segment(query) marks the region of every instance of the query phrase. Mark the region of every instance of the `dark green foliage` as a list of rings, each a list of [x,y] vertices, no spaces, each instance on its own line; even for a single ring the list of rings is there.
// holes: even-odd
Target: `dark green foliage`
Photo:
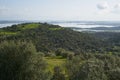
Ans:
[[[12,41],[8,42],[4,42],[0,44],[0,79],[3,80],[47,80],[49,79],[49,75],[46,71],[45,73],[46,66],[46,64],[43,60],[41,56],[42,55],[37,54],[35,47],[32,43],[20,42],[18,41],[17,43]]]
[[[52,58],[56,57],[56,54],[53,52],[48,52],[44,54],[46,55],[44,56],[49,57],[54,57]]]
[[[109,52],[118,53],[119,55],[120,50],[119,52],[120,48],[119,49],[120,45],[120,32],[99,32],[95,33],[92,33],[92,35],[93,35],[97,38],[102,40],[103,41],[105,45],[108,45],[101,50],[103,50],[107,51],[105,52]],[[103,52],[104,51],[102,51],[102,52]]]
[[[109,74],[108,77],[109,75],[109,80],[120,80],[120,68],[116,68],[118,69],[114,69],[110,71],[109,70]]]
[[[107,73],[109,73],[109,70],[116,69],[118,67],[120,67],[120,57],[112,55],[106,54],[98,54],[94,56],[96,57],[96,58],[103,61],[104,63],[104,68]]]
[[[74,53],[69,51],[65,51],[60,55],[64,58],[68,58],[69,55],[69,59],[71,54],[71,57],[74,56]]]
[[[67,57],[70,61],[71,60],[74,58],[75,54],[73,52],[69,52],[71,53],[68,53]]]
[[[55,66],[57,67],[54,67],[54,74],[52,78],[50,79],[53,80],[65,80],[65,76],[62,72],[61,68],[59,66]]]
[[[61,48],[58,48],[55,52],[56,56],[61,56],[61,55],[65,50]]]
[[[79,68],[79,72],[77,72],[73,78],[70,80],[107,80],[107,77],[104,72],[103,66],[103,62],[98,60],[90,60],[86,62],[82,64],[83,65]]]
[[[25,27],[26,27],[26,26],[31,24],[31,25],[34,23],[27,23],[29,24],[25,23],[27,24],[20,24],[15,26],[17,27],[13,26],[8,28],[3,29],[3,31],[7,31],[16,32],[16,35],[2,36],[1,35],[0,40],[15,40],[15,41],[19,40],[23,40],[27,41],[31,40],[36,47],[37,51],[45,52],[45,53],[53,51],[56,51],[56,49],[61,48],[65,49],[66,50],[72,51],[76,53],[77,52],[82,53],[89,52],[93,52],[97,50],[99,50],[99,49],[102,45],[102,41],[99,40],[92,36],[87,34],[88,33],[83,33],[77,32],[67,28],[63,28],[59,26],[55,25],[51,25],[46,23],[35,23],[40,25],[37,26],[39,27],[31,28],[32,27],[25,29],[21,29]],[[96,45],[97,43],[97,47]]]
[[[42,56],[36,55],[34,56],[32,56],[29,61],[23,64],[21,68],[21,72],[19,73],[18,74],[19,79],[22,80],[50,80],[51,76],[51,73],[50,72],[46,72],[46,64],[41,57]]]
[[[77,56],[75,57],[71,60],[67,60],[66,65],[67,73],[69,78],[72,80],[75,75],[76,73],[77,75],[77,71],[78,73],[81,66],[82,60]]]
[[[118,75],[120,74],[119,72],[120,64],[120,57],[112,55],[104,54],[100,54],[92,55],[94,54],[89,54],[89,55],[85,60],[85,56],[82,55],[74,57],[72,60],[68,60],[66,64],[67,74],[68,72],[69,78],[71,80],[119,80],[120,78]]]
[[[65,50],[61,48],[58,48],[55,52],[56,56],[62,56],[63,58],[67,58],[72,59],[74,56],[76,54],[70,51]]]
[[[25,24],[14,25],[10,27],[2,28],[0,30],[0,80],[66,80],[65,77],[66,76],[68,80],[120,80],[120,37],[119,33],[87,33],[77,32],[67,28],[63,28],[59,26],[45,23],[23,23]],[[52,58],[56,57],[65,58],[67,59],[65,72],[68,72],[64,74],[63,73],[60,67],[55,67],[53,76],[52,77],[51,73],[46,70],[46,63],[44,60],[46,56]]]

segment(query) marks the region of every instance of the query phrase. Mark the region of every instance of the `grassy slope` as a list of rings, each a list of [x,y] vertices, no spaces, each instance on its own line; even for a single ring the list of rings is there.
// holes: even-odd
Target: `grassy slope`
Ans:
[[[8,31],[6,28],[2,29],[1,27],[0,31],[0,35],[15,35],[19,33],[20,31],[24,31],[24,30],[37,28],[41,26],[41,24],[37,23],[28,23],[24,24],[20,24],[16,25],[16,29],[20,30],[16,32],[15,30],[15,32],[11,31]],[[62,28],[49,28],[49,30],[53,31],[58,30],[64,29]],[[11,28],[12,29],[10,26],[9,29]]]
[[[16,35],[18,33],[14,32],[10,32],[0,31],[0,35]]]
[[[64,63],[65,65],[66,59],[65,58],[61,58],[61,56],[56,56],[58,57],[45,57],[44,59],[47,61],[48,65],[48,70],[52,72],[53,72],[54,67],[56,66],[60,66],[62,69],[64,74],[65,72],[65,68]]]
[[[40,26],[40,24],[36,23],[32,23],[28,24],[23,24],[25,25],[22,24],[16,25],[16,29],[19,29],[21,31],[28,29],[31,29],[36,28]],[[1,27],[0,31],[0,35],[10,35],[17,34],[19,31],[16,32],[15,30],[15,32],[7,30],[6,28],[2,29]],[[10,26],[9,28],[11,28]]]
[[[22,28],[23,30],[36,28],[40,26],[41,25],[37,23],[33,23],[31,24],[27,24],[23,27]],[[20,27],[21,27],[21,26],[20,25]]]

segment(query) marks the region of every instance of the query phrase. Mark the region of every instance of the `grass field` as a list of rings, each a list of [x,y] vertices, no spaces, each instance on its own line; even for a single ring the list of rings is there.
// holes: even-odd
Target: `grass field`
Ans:
[[[8,32],[2,31],[1,30],[0,35],[16,35],[18,33],[14,32]]]
[[[36,28],[39,27],[40,24],[36,23],[31,23],[33,24],[27,24],[22,28],[23,30],[28,29]]]
[[[55,57],[45,57],[44,59],[47,61],[48,65],[48,70],[52,72],[53,72],[54,67],[56,66],[60,66],[64,73],[65,71],[65,65],[64,65],[66,61],[67,60],[61,57],[62,56],[59,56]]]
[[[40,26],[40,24],[36,23],[32,23],[30,24],[25,24],[24,26],[20,24],[21,25],[17,25],[17,28],[22,31],[23,30],[36,28]],[[0,35],[15,35],[19,33],[19,31],[15,32],[3,30],[0,29]]]

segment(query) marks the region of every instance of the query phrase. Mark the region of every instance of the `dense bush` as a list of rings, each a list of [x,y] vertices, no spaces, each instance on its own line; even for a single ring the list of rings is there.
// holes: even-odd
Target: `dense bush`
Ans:
[[[54,74],[52,78],[50,79],[53,80],[65,80],[65,76],[62,72],[61,68],[59,66],[55,66],[57,67],[54,67]]]
[[[109,75],[109,80],[120,80],[120,68],[118,68],[116,69],[110,70],[108,74],[109,74],[108,77]]]
[[[20,42],[18,41],[17,43],[12,41],[8,42],[4,42],[0,44],[0,79],[3,80],[49,80],[49,73],[45,71],[46,67],[46,63],[45,62],[41,56],[41,55],[37,53],[35,47],[32,43]]]
[[[76,56],[71,60],[68,59],[66,65],[67,72],[70,80],[118,80],[120,79],[119,74],[120,76],[120,69],[119,71],[120,65],[119,67],[120,63],[120,57],[112,55],[106,54],[99,54],[93,55],[95,54],[89,54],[88,57],[87,56],[85,60],[85,56],[81,55],[80,56]]]
[[[56,56],[62,56],[63,58],[67,58],[72,59],[73,58],[75,53],[74,53],[70,51],[64,50],[66,49],[58,48],[55,52]]]

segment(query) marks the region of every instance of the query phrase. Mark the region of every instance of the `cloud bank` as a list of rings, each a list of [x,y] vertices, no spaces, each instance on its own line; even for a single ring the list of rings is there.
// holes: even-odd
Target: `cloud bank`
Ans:
[[[106,2],[101,3],[97,4],[97,8],[101,10],[106,9],[110,8],[109,7],[108,3]]]
[[[120,3],[119,3],[115,5],[113,11],[112,12],[116,14],[120,14]]]
[[[98,13],[103,14],[120,14],[120,3],[115,4],[111,4],[111,5],[107,2],[104,2],[97,4],[97,6],[96,6],[99,11],[98,12]]]

